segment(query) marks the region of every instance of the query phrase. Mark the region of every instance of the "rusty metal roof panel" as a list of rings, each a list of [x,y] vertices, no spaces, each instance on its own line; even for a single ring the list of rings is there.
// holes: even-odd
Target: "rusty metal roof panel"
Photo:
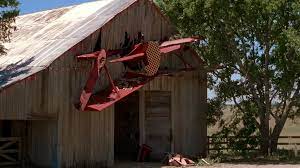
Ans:
[[[25,78],[48,67],[51,63],[65,52],[78,43],[100,28],[118,14],[138,0],[99,0],[78,5],[29,14],[17,17],[16,21],[17,29],[12,35],[11,42],[3,45],[8,49],[6,55],[0,57],[0,89]]]

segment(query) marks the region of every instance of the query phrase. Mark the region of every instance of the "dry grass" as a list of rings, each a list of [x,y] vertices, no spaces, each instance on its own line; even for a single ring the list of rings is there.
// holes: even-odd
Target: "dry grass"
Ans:
[[[294,120],[287,120],[287,121],[283,130],[281,134],[281,136],[300,136],[300,118],[298,118]],[[225,120],[229,119],[232,114],[231,107],[229,106],[224,109],[224,118]],[[217,127],[219,126],[218,125],[214,125],[216,126],[210,127],[208,129],[208,134],[209,136],[217,132],[217,131],[221,129]],[[271,126],[273,126],[275,125],[275,121],[273,120],[271,120]]]

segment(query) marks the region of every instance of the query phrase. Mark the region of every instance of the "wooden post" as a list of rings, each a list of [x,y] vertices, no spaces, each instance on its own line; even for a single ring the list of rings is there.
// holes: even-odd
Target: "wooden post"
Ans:
[[[22,150],[23,152],[22,147],[22,140],[20,137],[18,143],[17,141],[18,145],[18,150],[17,148],[18,152],[18,161],[19,163],[18,164],[22,167],[23,167],[22,162]]]
[[[207,155],[209,155],[210,145],[210,136],[207,136]]]

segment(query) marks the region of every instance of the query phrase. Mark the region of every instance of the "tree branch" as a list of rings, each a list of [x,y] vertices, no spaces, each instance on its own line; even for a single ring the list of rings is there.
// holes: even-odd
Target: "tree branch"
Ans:
[[[271,111],[270,113],[273,118],[274,118],[276,123],[279,122],[280,118]]]
[[[232,97],[236,107],[238,107],[239,110],[243,113],[245,113],[245,111],[242,107],[237,101],[235,96],[233,95]],[[255,124],[259,129],[260,125],[255,119]]]
[[[272,95],[270,99],[270,103],[272,103],[272,102],[276,96],[279,91],[280,90],[276,90],[273,95]]]
[[[235,106],[237,106],[240,111],[244,113],[244,110],[241,106],[237,101],[235,97],[236,96],[232,96],[233,100],[235,104]]]

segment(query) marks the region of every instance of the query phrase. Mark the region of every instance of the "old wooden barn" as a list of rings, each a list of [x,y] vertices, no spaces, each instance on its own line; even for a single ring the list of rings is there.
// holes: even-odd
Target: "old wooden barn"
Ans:
[[[78,60],[76,56],[93,52],[102,49],[118,49],[124,42],[124,33],[133,37],[142,32],[144,36],[144,41],[159,41],[167,39],[176,33],[174,28],[151,0],[103,0],[83,4],[19,16],[16,21],[17,30],[13,34],[10,43],[5,44],[8,53],[0,58],[0,165],[15,163],[31,164],[45,167],[108,166],[112,166],[116,160],[135,160],[137,145],[146,144],[152,148],[151,157],[155,159],[161,159],[166,152],[176,152],[187,155],[198,156],[205,154],[206,142],[206,108],[207,88],[206,73],[202,64],[194,60],[190,55],[194,54],[192,50],[186,50],[181,53],[188,63],[197,67],[192,71],[182,71],[168,75],[157,76],[137,91],[114,103],[101,111],[81,111],[76,107],[94,62],[87,60]],[[184,68],[184,64],[175,56],[162,57],[160,68],[171,71],[177,69]],[[113,79],[117,79],[125,72],[123,63],[108,64],[108,70]],[[108,79],[101,77],[94,92],[106,88],[109,84]]]

